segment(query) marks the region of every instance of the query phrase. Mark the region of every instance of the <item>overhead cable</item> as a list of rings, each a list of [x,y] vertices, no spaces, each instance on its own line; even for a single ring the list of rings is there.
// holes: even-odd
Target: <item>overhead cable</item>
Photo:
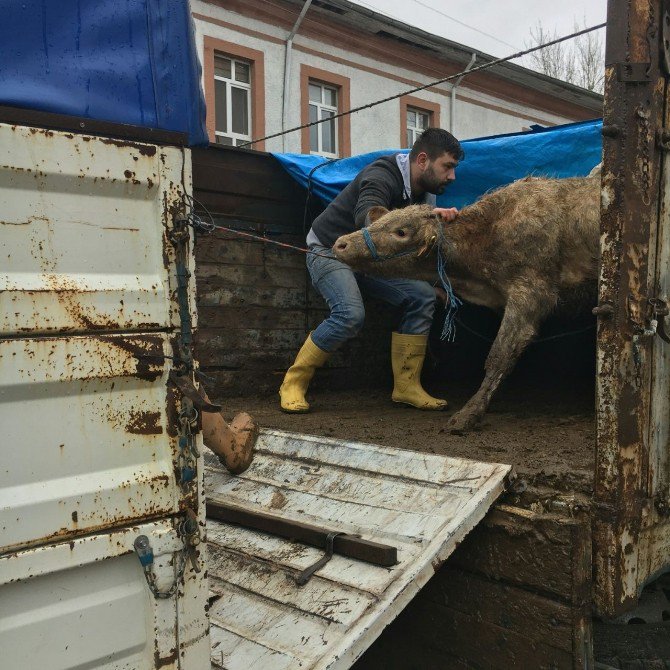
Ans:
[[[460,77],[464,75],[470,75],[476,72],[484,70],[496,65],[524,56],[528,54],[602,28],[606,26],[606,22],[599,24],[524,50],[505,57],[486,62],[469,70],[459,72],[421,86],[354,108],[333,115],[329,117],[311,122],[246,142],[238,145],[238,147],[245,147],[307,128],[355,113],[414,93]]]
[[[502,44],[517,49],[518,45],[511,44],[477,28],[469,24],[463,22],[441,11],[436,8],[424,3],[419,0],[409,0],[428,9],[468,29],[481,34]],[[355,0],[355,4],[364,6],[377,13],[380,13],[401,23],[405,23],[407,20],[402,18],[374,5],[368,3],[363,0]]]
[[[452,16],[447,14],[440,10],[419,0],[410,0],[413,2],[448,19],[466,28],[496,41],[507,46],[514,48],[518,48],[518,46],[505,41],[491,34],[479,29]]]

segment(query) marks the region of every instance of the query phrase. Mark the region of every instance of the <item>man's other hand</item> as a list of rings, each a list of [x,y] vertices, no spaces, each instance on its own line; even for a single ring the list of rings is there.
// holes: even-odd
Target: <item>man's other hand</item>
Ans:
[[[447,222],[451,222],[457,217],[458,213],[458,209],[454,207],[450,208],[434,208],[433,213],[440,217],[443,221]]]

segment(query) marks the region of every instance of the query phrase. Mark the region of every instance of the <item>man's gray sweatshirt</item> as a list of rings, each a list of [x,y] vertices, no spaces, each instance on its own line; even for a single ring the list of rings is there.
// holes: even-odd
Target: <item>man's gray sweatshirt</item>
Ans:
[[[338,237],[364,227],[368,211],[375,206],[382,206],[390,210],[406,207],[411,204],[428,204],[435,205],[435,195],[425,194],[417,199],[412,199],[411,194],[409,162],[408,154],[394,154],[387,156],[383,156],[364,168],[338,195],[314,221],[307,237],[307,244],[311,247],[318,245],[328,247],[332,247]]]

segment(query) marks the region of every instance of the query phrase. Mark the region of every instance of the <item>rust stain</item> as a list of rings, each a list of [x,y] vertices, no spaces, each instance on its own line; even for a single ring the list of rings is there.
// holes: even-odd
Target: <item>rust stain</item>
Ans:
[[[130,522],[136,525],[158,519],[172,512],[171,504],[166,505],[151,505],[139,512],[131,507],[129,512],[122,513],[118,508],[115,514],[110,514],[105,517],[101,517],[94,523],[74,528],[70,526],[63,527],[56,531],[30,541],[6,547],[7,551],[13,551],[19,548],[29,548],[46,543],[57,543],[61,541],[69,543],[71,550],[75,544],[74,540],[94,531],[98,532],[109,530],[116,532],[132,532],[123,528],[119,528],[120,524],[126,525]],[[101,509],[105,509],[105,500],[96,496],[93,501]],[[160,475],[153,478],[153,480],[169,480],[166,475]],[[137,479],[135,483],[142,484],[148,480]],[[191,500],[190,505],[194,505]],[[128,553],[133,553],[130,549]]]
[[[167,665],[171,665],[175,663],[177,659],[178,655],[177,650],[173,648],[170,652],[168,656],[162,657],[157,649],[154,654],[155,664],[155,668],[157,669]]]
[[[130,141],[122,141],[109,138],[99,139],[102,143],[123,148],[128,147],[136,149],[142,156],[153,157],[156,153],[156,146],[150,145],[145,145]]]
[[[178,423],[179,401],[180,395],[176,388],[173,384],[167,383],[166,390],[166,403],[167,423],[166,432],[171,437],[176,437],[178,433]]]
[[[133,376],[148,381],[154,381],[162,375],[163,367],[163,343],[160,335],[128,336],[98,336],[92,335],[93,338],[116,347],[126,352],[136,359],[136,370]]]
[[[160,423],[161,413],[157,411],[136,411],[130,413],[130,418],[126,426],[126,431],[134,434],[147,435],[162,434],[163,429]]]

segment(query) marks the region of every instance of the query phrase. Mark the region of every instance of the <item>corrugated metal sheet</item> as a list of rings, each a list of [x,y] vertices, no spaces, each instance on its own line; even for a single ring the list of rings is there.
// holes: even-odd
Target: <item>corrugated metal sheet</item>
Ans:
[[[222,522],[208,520],[209,575],[213,601],[210,610],[213,667],[229,670],[329,669],[349,667],[414,596],[467,533],[478,523],[502,490],[511,467],[349,442],[267,430],[261,432],[254,464],[241,476],[230,476],[212,458],[208,462],[206,481],[207,498],[297,521],[338,530],[397,547],[399,563],[388,569],[336,555],[304,586],[298,587],[293,578],[322,555],[322,550]]]
[[[176,220],[185,217],[184,198],[191,190],[189,150],[0,124],[0,145],[7,154],[0,167],[0,420],[5,436],[0,473],[0,666],[19,669],[102,668],[203,668],[209,661],[206,570],[186,560],[185,535],[198,542],[185,520],[196,516],[204,527],[204,508],[200,476],[184,488],[177,482],[179,394],[167,381],[181,327],[177,302],[175,248],[170,236]],[[175,592],[156,598],[133,549],[134,539],[147,534],[155,554],[150,569],[161,592],[176,584]],[[180,293],[188,303],[182,314],[195,322],[194,285]],[[194,263],[189,242],[180,260],[192,274]],[[196,473],[203,472],[201,455]],[[203,449],[199,434],[194,445]]]
[[[184,155],[180,149],[113,140],[0,124],[0,145],[8,159],[0,162],[0,335],[100,330],[141,330],[163,328],[178,322],[171,314],[167,260],[172,246],[163,242],[173,202],[180,198]]]
[[[182,544],[169,519],[151,524],[126,528],[113,533],[80,538],[70,542],[31,549],[0,558],[0,648],[2,652],[1,667],[19,670],[63,670],[73,668],[90,668],[148,670],[156,667],[177,668],[177,647],[175,599],[157,601],[148,594],[144,574],[133,549],[133,541],[138,534],[148,535],[155,553],[154,569],[160,586],[167,589],[175,575],[174,559]],[[207,622],[202,616],[197,631],[192,623],[189,631],[191,644],[197,644],[198,638],[206,640]],[[192,574],[187,587],[190,591],[195,580]]]
[[[174,439],[168,435],[167,402],[164,363],[156,356],[170,350],[165,333],[147,334],[0,339],[0,420],[9,449],[2,450],[4,467],[0,468],[0,554],[30,544],[66,537],[145,518],[178,512],[180,491],[175,479],[173,459]]]
[[[180,324],[175,300],[171,300],[176,287],[174,247],[167,237],[176,216],[183,215],[183,196],[190,188],[190,167],[183,149],[0,124],[0,145],[7,154],[0,167],[0,418],[10,449],[4,450],[0,479],[0,553],[139,520],[178,512],[182,493],[175,479],[175,416],[168,417],[169,408],[177,405],[166,384],[172,352],[171,332]]]

